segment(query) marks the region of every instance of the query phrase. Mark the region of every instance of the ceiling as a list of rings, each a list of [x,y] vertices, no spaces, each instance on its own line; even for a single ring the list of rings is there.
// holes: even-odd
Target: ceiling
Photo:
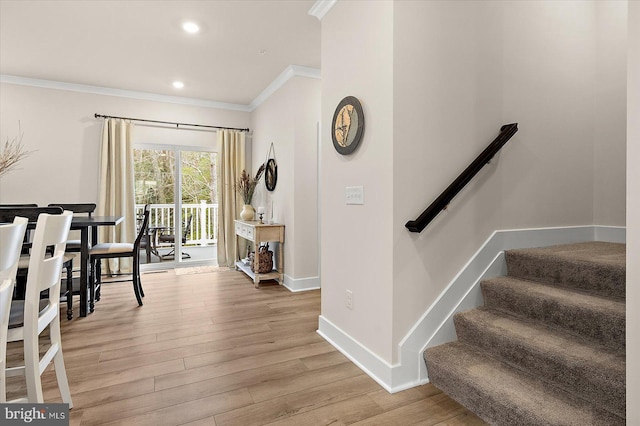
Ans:
[[[199,99],[243,105],[248,105],[290,65],[320,69],[320,21],[308,13],[316,0],[211,0],[187,1],[47,0],[42,1],[0,0],[0,74]],[[181,29],[184,20],[193,20],[203,27],[199,34],[191,35]],[[171,83],[176,80],[184,82],[184,89],[174,89]]]

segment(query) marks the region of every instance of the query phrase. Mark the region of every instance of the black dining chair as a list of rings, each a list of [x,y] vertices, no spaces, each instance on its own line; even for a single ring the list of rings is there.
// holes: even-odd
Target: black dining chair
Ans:
[[[142,297],[144,297],[144,292],[142,288],[140,277],[140,256],[139,252],[143,238],[147,232],[149,222],[150,208],[150,203],[144,206],[143,220],[134,243],[100,243],[93,246],[89,251],[91,268],[90,289],[90,300],[93,301],[100,289],[102,283],[101,276],[101,262],[103,259],[131,257],[133,261],[132,272],[132,283],[135,295],[139,305],[142,306]]]
[[[5,219],[9,219],[11,215],[11,209],[16,208],[36,208],[39,206],[34,203],[26,203],[24,204],[0,204],[0,223],[4,222],[8,222],[11,220],[2,220]],[[24,239],[24,243],[28,243],[30,239],[30,230],[28,229],[25,234]],[[9,209],[7,210],[1,210],[3,209]]]
[[[15,217],[23,217],[27,218],[30,224],[35,224],[38,218],[41,213],[54,214],[62,214],[63,210],[60,206],[50,207],[37,207],[37,205],[22,205],[18,207],[6,207],[0,206],[0,223],[5,222],[12,222]],[[28,275],[28,267],[30,259],[29,253],[31,245],[30,240],[30,229],[28,228],[26,233],[22,251],[23,253],[19,260],[16,281],[16,286],[15,297],[18,299],[23,299]],[[73,292],[73,280],[72,276],[73,266],[73,255],[65,254],[63,261],[63,267],[65,271],[66,279],[66,287],[62,292],[60,296],[66,298],[67,304],[67,320],[73,319],[73,303],[71,295]]]

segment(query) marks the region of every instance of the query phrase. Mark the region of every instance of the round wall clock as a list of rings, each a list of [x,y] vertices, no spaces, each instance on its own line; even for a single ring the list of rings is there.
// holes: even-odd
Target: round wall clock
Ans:
[[[338,105],[333,115],[332,128],[332,136],[333,144],[338,153],[345,155],[353,153],[356,149],[362,139],[364,132],[364,116],[361,104],[358,99],[352,96],[346,96]]]

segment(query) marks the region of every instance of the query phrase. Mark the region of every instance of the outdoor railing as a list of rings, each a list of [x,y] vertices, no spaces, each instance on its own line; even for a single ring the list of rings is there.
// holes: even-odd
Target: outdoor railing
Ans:
[[[182,204],[181,210],[183,223],[186,223],[187,219],[192,216],[191,231],[187,234],[187,245],[209,245],[217,243],[218,211],[218,204],[209,204],[204,201],[198,204]],[[174,227],[175,206],[172,204],[151,204],[149,227]],[[136,204],[136,214],[142,214],[144,208],[144,204]]]

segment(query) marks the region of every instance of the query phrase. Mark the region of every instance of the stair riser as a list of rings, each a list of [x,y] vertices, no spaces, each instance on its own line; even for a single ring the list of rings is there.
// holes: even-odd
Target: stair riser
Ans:
[[[569,261],[552,257],[542,257],[507,251],[505,255],[507,264],[508,275],[513,277],[554,284],[574,288],[608,297],[625,298],[625,279],[626,269],[610,265],[595,265],[591,263],[582,261]]]
[[[535,294],[521,293],[516,289],[489,281],[481,283],[485,306],[492,309],[541,322],[561,328],[572,334],[582,336],[618,350],[625,350],[625,318],[623,314],[593,310],[580,305],[571,304],[569,299],[566,304],[562,301],[550,300]]]
[[[585,364],[578,364],[568,356],[555,356],[532,345],[527,339],[517,340],[507,337],[496,330],[468,319],[462,314],[458,314],[454,320],[459,341],[479,348],[512,366],[550,383],[566,391],[574,392],[582,398],[621,417],[625,417],[625,381],[624,372],[618,377],[614,377],[610,374],[604,374],[598,366]]]

